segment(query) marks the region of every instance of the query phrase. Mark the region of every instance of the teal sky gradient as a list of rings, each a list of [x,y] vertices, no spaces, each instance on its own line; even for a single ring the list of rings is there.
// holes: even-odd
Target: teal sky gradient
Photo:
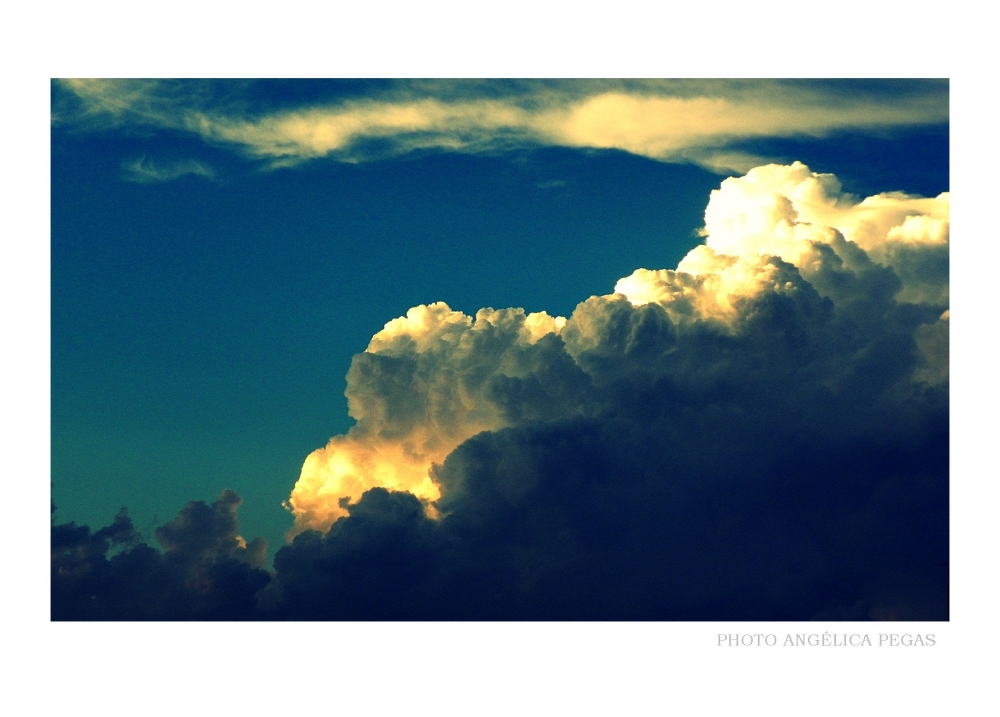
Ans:
[[[426,149],[349,164],[327,156],[275,169],[223,143],[210,143],[175,128],[122,123],[96,125],[81,119],[55,122],[52,136],[52,495],[58,520],[105,526],[123,504],[147,537],[190,500],[211,501],[226,487],[245,498],[240,514],[245,537],[265,536],[273,556],[292,520],[282,508],[307,454],[350,426],[343,393],[349,361],[386,322],[418,304],[440,301],[472,315],[480,307],[517,307],[567,316],[587,296],[612,292],[616,280],[639,268],[672,268],[696,243],[709,193],[727,175],[692,163],[665,162],[615,149],[522,146],[480,153]],[[745,139],[731,146],[779,160],[801,160],[817,171],[836,173],[858,195],[898,189],[931,196],[948,189],[948,124],[936,123],[905,128],[836,132],[823,135]],[[254,112],[381,93],[392,83],[312,82],[216,83],[211,91]],[[213,175],[187,174],[169,181],[135,182],[126,168],[138,159],[153,167],[196,161]],[[869,84],[837,90],[877,96],[880,86]],[[54,106],[65,100],[65,89],[55,85]],[[890,105],[895,86],[884,84],[882,93]]]

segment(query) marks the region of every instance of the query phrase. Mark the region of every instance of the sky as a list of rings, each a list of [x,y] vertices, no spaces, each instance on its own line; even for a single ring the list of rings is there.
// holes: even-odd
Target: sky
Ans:
[[[941,80],[687,81],[54,80],[51,88],[51,468],[55,618],[110,619],[131,604],[131,619],[458,619],[625,620],[948,619],[948,369],[949,83]],[[58,583],[85,564],[94,578]],[[218,588],[189,589],[194,577]],[[152,585],[172,584],[166,600]]]

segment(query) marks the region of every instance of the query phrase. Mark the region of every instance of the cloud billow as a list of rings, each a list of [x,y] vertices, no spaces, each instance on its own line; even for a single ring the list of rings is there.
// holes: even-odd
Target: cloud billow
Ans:
[[[88,527],[69,524],[53,525],[52,532],[51,612],[53,620],[226,620],[254,618],[256,607],[254,595],[272,579],[263,567],[267,544],[259,537],[247,544],[240,535],[236,512],[242,500],[235,492],[226,489],[211,506],[199,501],[188,503],[173,521],[157,529],[156,538],[165,550],[159,551],[144,543],[123,508],[112,525],[91,535]]]
[[[237,560],[232,540],[185,542],[174,535],[236,535],[232,522],[207,520],[207,506],[190,509],[158,536],[182,575],[200,574],[206,565],[246,566],[241,590],[257,587],[252,616],[268,619],[662,620],[948,619],[948,194],[927,198],[890,193],[862,199],[843,193],[836,178],[799,164],[763,166],[723,182],[706,209],[706,239],[673,270],[639,270],[619,281],[613,294],[588,298],[567,318],[485,308],[471,318],[441,303],[417,307],[385,326],[351,365],[346,396],[357,425],[308,457],[288,502],[297,522],[265,585],[256,583],[257,566]],[[85,534],[62,528],[88,556],[119,533]],[[236,501],[231,495],[211,510],[234,516]]]
[[[363,617],[417,616],[474,619],[805,619],[822,615],[946,619],[948,403],[947,378],[947,193],[931,200],[892,193],[861,200],[842,193],[836,179],[799,165],[763,167],[723,183],[706,211],[707,240],[673,271],[640,270],[618,283],[615,294],[587,299],[567,320],[538,317],[532,333],[522,312],[483,310],[474,320],[439,305],[418,308],[387,326],[351,369],[348,391],[358,430],[404,446],[462,425],[473,435],[455,434],[444,461],[430,460],[426,473],[437,489],[420,515],[412,497],[376,491],[342,501],[327,537],[304,534],[278,553],[276,587],[295,591],[301,571],[283,571],[303,551],[316,555],[310,574],[362,569],[365,583],[385,584],[393,602],[406,593],[413,601],[380,610],[378,597],[364,601]],[[395,511],[407,501],[409,548],[423,550],[398,576],[395,562],[372,558],[353,525],[373,526],[372,511]],[[296,508],[299,523],[314,526],[323,507],[301,500]],[[363,616],[333,599],[315,617]],[[406,359],[406,369],[366,370],[381,358]],[[334,488],[310,472],[313,491]],[[336,438],[323,452],[341,450]],[[366,476],[378,484],[378,468]]]

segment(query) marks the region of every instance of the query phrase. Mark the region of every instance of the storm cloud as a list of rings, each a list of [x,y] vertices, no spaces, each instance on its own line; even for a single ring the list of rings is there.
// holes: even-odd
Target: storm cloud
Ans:
[[[62,523],[52,527],[52,570],[51,574],[52,620],[212,620],[252,618],[256,609],[253,595],[270,581],[270,575],[263,568],[267,545],[259,537],[248,544],[240,535],[236,511],[242,501],[236,493],[226,490],[210,505],[200,501],[187,503],[174,520],[156,529],[155,537],[164,550],[156,550],[145,543],[123,508],[110,526],[91,534],[89,527]]]
[[[566,318],[514,309],[482,309],[473,318],[439,303],[413,308],[384,327],[350,366],[347,395],[354,427],[308,457],[287,504],[296,518],[290,543],[277,552],[272,573],[262,570],[260,545],[238,539],[237,496],[225,492],[213,506],[193,503],[156,535],[165,553],[138,544],[125,514],[97,534],[71,525],[53,528],[53,618],[118,617],[120,576],[132,575],[175,591],[167,603],[134,602],[134,617],[257,617],[268,619],[763,620],[948,618],[948,194],[927,199],[894,192],[861,199],[843,192],[836,178],[797,164],[763,166],[722,182],[705,209],[705,241],[671,270],[639,270],[619,281],[613,294],[587,298]]]

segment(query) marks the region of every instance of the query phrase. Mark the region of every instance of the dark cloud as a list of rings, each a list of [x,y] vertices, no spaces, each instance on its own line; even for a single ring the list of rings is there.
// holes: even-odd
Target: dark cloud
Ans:
[[[443,567],[445,551],[438,525],[425,516],[423,506],[412,494],[376,488],[367,492],[361,501],[349,507],[350,517],[337,521],[325,537],[312,530],[297,536],[292,544],[279,550],[275,558],[276,581],[262,597],[266,615],[273,619],[406,620],[445,618],[448,610],[434,607],[441,600],[439,575]]]
[[[435,474],[442,487],[441,521],[428,520],[410,495],[372,490],[325,537],[309,532],[277,553],[277,581],[292,604],[289,615],[325,619],[758,620],[828,618],[947,619],[947,510],[948,422],[946,390],[909,385],[918,358],[908,332],[927,318],[901,307],[883,314],[868,340],[848,336],[831,303],[812,291],[792,296],[767,295],[741,305],[737,332],[701,325],[681,334],[659,307],[597,298],[580,306],[563,333],[571,342],[575,320],[601,326],[599,348],[577,357],[594,378],[589,414],[568,420],[537,420],[475,436],[456,449]],[[514,389],[502,400],[519,415],[537,415],[531,404],[541,395]]]
[[[210,506],[202,502],[189,502],[174,520],[155,531],[163,552],[144,544],[123,508],[112,525],[91,535],[89,527],[70,524],[52,525],[51,615],[53,620],[225,620],[253,618],[255,607],[254,594],[267,584],[271,576],[262,568],[267,546],[259,537],[244,547],[235,513],[241,501],[236,493],[227,490]]]
[[[295,515],[310,519],[275,557],[273,574],[262,570],[265,545],[238,539],[238,496],[226,490],[212,506],[192,502],[156,533],[162,553],[140,543],[125,513],[97,534],[71,524],[53,527],[53,618],[247,618],[313,620],[663,620],[948,619],[948,424],[947,197],[926,200],[893,193],[864,201],[840,195],[836,179],[796,166],[763,168],[714,192],[706,217],[714,233],[674,271],[639,271],[618,283],[617,293],[582,301],[567,321],[516,310],[482,310],[474,320],[441,304],[415,308],[387,325],[350,367],[347,395],[358,426],[309,458],[302,472],[316,501]],[[427,458],[440,498],[400,491],[367,479],[401,465],[420,479]],[[341,474],[323,473],[327,465],[352,461]],[[338,492],[346,475],[359,495]]]

